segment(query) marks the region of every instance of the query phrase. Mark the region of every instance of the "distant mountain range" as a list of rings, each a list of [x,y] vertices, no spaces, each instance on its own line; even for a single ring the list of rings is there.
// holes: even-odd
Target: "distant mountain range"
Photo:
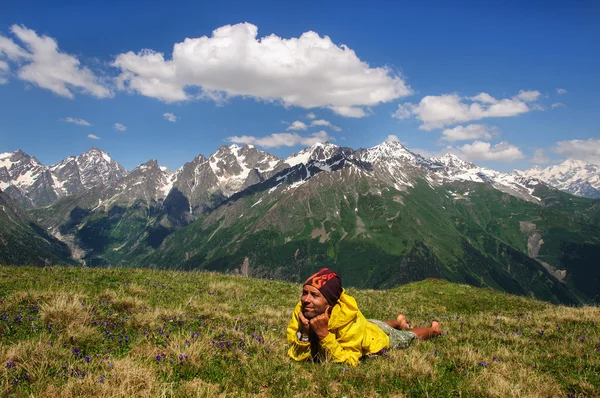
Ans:
[[[543,169],[537,166],[525,171],[514,170],[514,173],[528,178],[536,178],[544,181],[548,184],[553,186],[563,191],[574,195],[595,198],[600,198],[600,165],[591,164],[582,161],[569,159],[558,165],[554,165]]]
[[[550,301],[570,303],[599,301],[600,269],[595,262],[600,253],[600,201],[565,194],[526,172],[503,173],[465,162],[453,155],[428,159],[414,153],[398,142],[388,141],[372,148],[355,150],[327,143],[317,144],[283,160],[249,145],[223,147],[207,158],[200,155],[173,173],[152,160],[128,172],[98,148],[48,168],[21,151],[0,155],[0,188],[26,208],[49,233],[69,246],[72,259],[92,266],[101,265],[141,266],[186,269],[209,269],[300,281],[322,265],[337,268],[349,285],[375,288],[392,286],[429,277],[435,277],[522,294],[528,294]]]
[[[96,148],[92,148],[87,152],[75,157],[70,157],[50,167],[42,165],[36,158],[32,157],[20,150],[10,153],[0,153],[0,188],[25,208],[37,208],[51,204],[63,197],[78,193],[86,190],[110,185],[127,175],[127,171],[118,163],[112,160],[108,154]]]

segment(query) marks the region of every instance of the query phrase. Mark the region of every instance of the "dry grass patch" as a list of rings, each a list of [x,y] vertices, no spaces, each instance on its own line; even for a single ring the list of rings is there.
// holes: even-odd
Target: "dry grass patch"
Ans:
[[[48,383],[47,375],[50,368],[57,368],[63,365],[71,363],[74,360],[72,354],[60,345],[52,342],[48,336],[43,336],[39,339],[35,340],[25,340],[9,346],[4,345],[0,345],[0,360],[2,365],[2,369],[6,371],[6,364],[10,362],[14,363],[14,368],[23,370],[28,376],[33,384],[43,380]],[[4,377],[5,388],[9,382],[8,377]]]
[[[390,358],[397,364],[403,364],[399,371],[403,378],[430,378],[435,376],[436,372],[434,368],[434,359],[431,355],[427,355],[413,348],[405,350],[394,350],[390,351]]]
[[[71,378],[64,384],[59,386],[55,385],[48,386],[41,396],[54,398],[53,397],[69,398],[74,397],[147,397],[166,396],[165,386],[156,381],[156,375],[150,367],[144,366],[137,363],[128,358],[114,361],[111,373],[106,375],[97,373],[90,373],[82,378]]]
[[[493,397],[548,397],[563,396],[564,393],[554,379],[548,375],[538,373],[532,370],[517,364],[512,363],[501,363],[489,368],[484,368],[477,374],[473,377],[469,378],[468,383],[473,391],[480,395],[485,395]]]
[[[144,309],[132,314],[130,321],[131,326],[137,329],[156,329],[162,326],[170,320],[173,320],[185,318],[186,314],[185,310],[179,309],[152,308],[150,309]]]
[[[3,311],[13,311],[24,305],[40,304],[48,301],[55,297],[56,293],[47,292],[25,291],[18,291],[7,297],[4,301],[0,303],[0,309]]]
[[[147,290],[137,284],[133,283],[127,285],[124,290],[129,294],[138,297],[144,297],[148,294]]]
[[[212,319],[230,320],[234,318],[231,313],[233,309],[232,305],[228,303],[223,302],[221,303],[203,303],[198,306],[193,302],[190,307],[199,309],[201,314],[206,317]]]
[[[212,294],[231,296],[245,296],[247,292],[247,287],[242,284],[243,280],[238,281],[236,280],[232,280],[228,281],[215,281],[209,282],[207,287],[208,291]]]
[[[85,305],[85,298],[81,295],[62,293],[58,293],[47,302],[40,305],[40,319],[47,325],[52,325],[54,329],[70,331],[76,327],[87,324],[90,319],[90,315],[88,309]]]
[[[199,378],[195,378],[195,379],[185,382],[176,392],[175,396],[184,397],[205,398],[209,398],[218,397],[220,398],[228,396],[224,393],[220,393],[220,386],[216,384],[209,383]]]
[[[147,306],[143,301],[138,298],[134,297],[119,297],[112,300],[112,306],[115,311],[122,312],[132,313]]]

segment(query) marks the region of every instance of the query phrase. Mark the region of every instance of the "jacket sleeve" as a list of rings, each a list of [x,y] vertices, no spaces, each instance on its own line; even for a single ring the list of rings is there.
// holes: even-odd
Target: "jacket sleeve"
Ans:
[[[299,331],[300,321],[298,316],[301,306],[300,301],[296,306],[292,314],[292,316],[287,328],[287,340],[290,345],[290,347],[288,351],[288,355],[293,359],[297,361],[303,361],[307,360],[310,356],[311,352],[310,342],[302,342],[298,340],[297,333]]]
[[[340,338],[336,338],[335,334],[331,332],[319,342],[326,352],[328,360],[338,363],[342,363],[353,366],[357,366],[362,355],[362,334],[358,325],[354,325]]]

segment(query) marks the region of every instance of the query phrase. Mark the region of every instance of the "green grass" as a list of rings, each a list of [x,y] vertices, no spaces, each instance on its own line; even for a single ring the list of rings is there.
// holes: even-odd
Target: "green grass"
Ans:
[[[356,368],[333,364],[295,363],[286,356],[285,327],[302,288],[297,284],[210,273],[100,268],[38,268],[1,266],[0,277],[0,396],[244,396],[458,396],[597,396],[600,383],[600,309],[596,307],[562,307],[523,297],[436,280],[426,280],[386,291],[348,289],[367,318],[388,319],[404,312],[413,326],[423,326],[437,319],[447,333],[430,341],[418,341],[406,350],[391,351],[377,358],[365,360]]]

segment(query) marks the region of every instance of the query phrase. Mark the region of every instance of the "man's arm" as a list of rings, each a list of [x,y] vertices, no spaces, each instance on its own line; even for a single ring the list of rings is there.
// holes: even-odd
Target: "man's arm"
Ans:
[[[335,334],[330,332],[328,328],[329,319],[331,312],[330,306],[326,312],[310,320],[310,326],[319,339],[320,346],[324,348],[327,354],[327,358],[337,363],[345,363],[353,366],[357,366],[362,355],[362,341],[365,331],[363,326],[359,319],[356,319],[354,323],[342,331],[338,332],[339,336],[336,338]]]
[[[298,338],[298,334],[303,328],[299,316],[301,309],[301,303],[299,302],[296,306],[292,314],[292,316],[287,328],[287,339],[290,346],[288,354],[291,358],[297,361],[304,361],[308,359],[311,353],[310,342],[306,341],[307,342],[302,341]]]

